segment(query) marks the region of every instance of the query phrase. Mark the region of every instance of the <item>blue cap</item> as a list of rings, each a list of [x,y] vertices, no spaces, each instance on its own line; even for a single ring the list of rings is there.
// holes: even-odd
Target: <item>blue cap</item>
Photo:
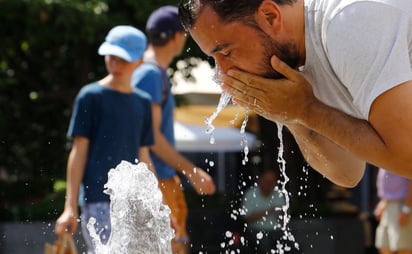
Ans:
[[[181,32],[185,30],[182,25],[178,16],[178,8],[175,6],[168,5],[159,8],[154,11],[150,16],[147,21],[146,26],[146,32],[154,32],[158,33],[162,37],[167,37],[173,35],[177,32]]]
[[[147,46],[147,39],[144,33],[138,29],[131,26],[122,25],[114,27],[110,30],[105,39],[105,41],[100,46],[98,50],[98,55],[113,55],[123,59],[129,62],[133,62],[137,60],[142,57]]]

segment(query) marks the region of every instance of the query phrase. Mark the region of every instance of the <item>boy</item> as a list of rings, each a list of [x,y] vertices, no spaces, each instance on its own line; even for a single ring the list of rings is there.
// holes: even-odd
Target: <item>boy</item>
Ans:
[[[103,194],[104,186],[108,178],[107,174],[110,169],[115,167],[123,160],[134,162],[137,157],[150,165],[150,161],[147,146],[152,145],[154,141],[152,129],[152,122],[151,103],[149,95],[140,90],[132,88],[130,85],[132,72],[142,63],[142,57],[147,45],[147,39],[141,31],[131,26],[116,26],[110,31],[98,50],[99,55],[105,56],[105,62],[108,75],[104,78],[98,81],[87,85],[81,89],[76,98],[73,112],[67,136],[73,137],[73,145],[68,159],[66,200],[64,210],[56,222],[55,231],[57,235],[62,235],[66,230],[73,234],[76,230],[78,221],[78,201],[80,186],[84,187],[84,203],[81,207],[81,225],[89,254],[94,253],[94,248],[86,226],[90,217],[94,217],[96,221],[96,232],[101,232],[100,237],[103,243],[107,242],[110,235],[110,214],[109,195]]]

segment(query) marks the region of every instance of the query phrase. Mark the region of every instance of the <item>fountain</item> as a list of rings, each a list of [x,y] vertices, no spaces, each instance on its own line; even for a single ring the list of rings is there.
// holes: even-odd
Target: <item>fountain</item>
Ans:
[[[110,195],[111,205],[110,204],[111,223],[112,231],[107,244],[102,244],[99,237],[99,233],[94,229],[95,219],[91,218],[88,223],[88,230],[93,239],[95,246],[96,254],[151,254],[155,253],[162,254],[172,253],[170,243],[174,236],[174,232],[170,225],[170,208],[162,203],[162,194],[159,188],[156,176],[150,171],[145,163],[141,162],[136,164],[132,164],[123,160],[116,168],[110,170],[108,174],[108,181],[105,186],[105,193]]]

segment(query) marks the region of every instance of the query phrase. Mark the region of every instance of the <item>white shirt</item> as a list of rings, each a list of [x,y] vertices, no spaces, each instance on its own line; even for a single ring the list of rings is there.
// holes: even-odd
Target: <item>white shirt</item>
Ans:
[[[412,80],[412,0],[305,0],[306,62],[302,72],[305,77],[312,85],[315,95],[320,100],[331,107],[336,108],[354,117],[367,120],[372,103],[381,94],[405,81]]]

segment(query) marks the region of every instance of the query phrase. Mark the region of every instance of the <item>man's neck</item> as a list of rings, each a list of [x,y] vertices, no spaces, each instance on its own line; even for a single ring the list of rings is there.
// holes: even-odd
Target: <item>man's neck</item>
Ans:
[[[153,59],[160,66],[165,69],[167,69],[173,60],[174,56],[170,49],[167,46],[163,47],[155,47],[151,45],[148,48],[145,53],[145,58]]]
[[[284,20],[290,21],[286,23],[286,28],[289,34],[293,37],[297,47],[299,55],[299,65],[304,65],[306,56],[305,41],[305,11],[304,0],[299,0],[291,6],[287,5],[283,5],[283,13],[287,19]]]

